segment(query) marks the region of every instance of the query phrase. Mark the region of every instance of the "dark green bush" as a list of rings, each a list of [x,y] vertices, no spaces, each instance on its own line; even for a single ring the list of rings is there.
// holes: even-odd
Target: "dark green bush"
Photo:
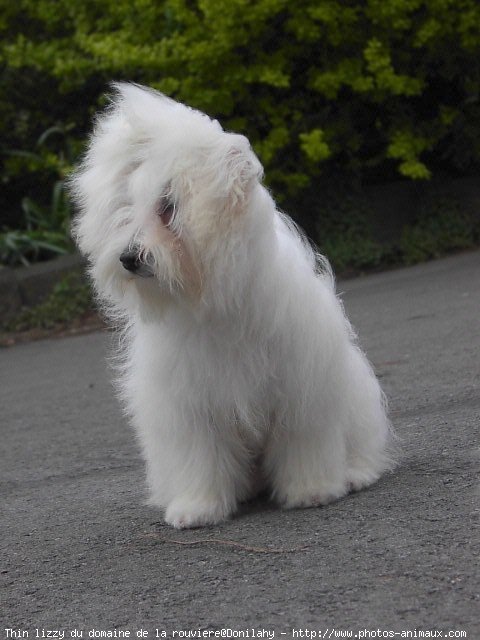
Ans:
[[[5,323],[0,323],[0,330],[11,332],[27,331],[33,329],[44,329],[49,330],[59,327],[67,327],[80,318],[93,313],[93,304],[89,286],[84,282],[79,274],[73,273],[66,276],[55,285],[51,293],[44,302],[31,308],[25,308],[13,319]]]
[[[405,227],[399,242],[399,247],[403,263],[412,264],[439,257],[451,251],[471,248],[479,244],[480,226],[478,219],[471,215],[462,211],[457,202],[447,200],[436,202],[435,206],[420,213],[419,219],[415,225]]]
[[[24,265],[71,251],[73,247],[70,235],[70,204],[65,187],[65,177],[75,157],[75,145],[68,136],[68,131],[58,126],[47,129],[38,139],[33,152],[14,150],[8,151],[5,163],[13,174],[25,171],[31,176],[32,181],[45,179],[45,196],[50,189],[49,200],[43,205],[28,196],[21,197],[21,214],[16,218],[16,229],[8,229],[5,224],[0,227],[0,264],[15,265]],[[56,140],[56,153],[49,148],[48,143],[53,136]]]
[[[0,2],[0,131],[3,149],[31,149],[42,132],[53,125],[68,126],[70,140],[83,140],[93,111],[105,100],[101,97],[110,79],[127,79],[149,84],[220,119],[224,127],[246,133],[266,166],[266,175],[279,197],[294,204],[305,191],[323,194],[325,187],[341,177],[346,184],[388,180],[399,174],[410,179],[426,179],[433,174],[463,175],[478,169],[480,154],[480,3],[476,0],[186,0],[119,0],[109,3],[80,0],[4,0]],[[47,206],[53,183],[59,178],[48,164],[33,170],[17,163],[4,153],[2,211],[10,212],[9,228],[14,228],[20,197],[27,195],[41,206]],[[310,209],[304,226],[314,229],[318,209]],[[60,153],[51,140],[53,155]]]

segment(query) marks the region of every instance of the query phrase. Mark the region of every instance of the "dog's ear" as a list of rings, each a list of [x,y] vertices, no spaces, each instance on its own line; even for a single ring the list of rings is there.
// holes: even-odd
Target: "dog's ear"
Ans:
[[[111,82],[110,84],[113,94],[117,99],[117,101],[121,101],[130,105],[135,105],[144,102],[149,106],[158,105],[158,101],[166,103],[170,105],[176,105],[175,101],[164,94],[150,87],[144,86],[137,83],[121,82]]]
[[[136,130],[143,131],[145,135],[150,135],[150,129],[152,125],[162,112],[162,108],[174,108],[178,105],[172,99],[153,89],[133,83],[115,82],[110,84],[114,94],[111,95],[112,105],[121,111],[125,117],[127,122]]]
[[[263,174],[263,167],[251,148],[248,140],[244,136],[233,134],[228,134],[228,146],[226,151],[224,160],[225,164],[226,180],[224,187],[228,190],[228,197],[232,199],[234,205],[243,202],[248,194],[254,183],[262,178]]]

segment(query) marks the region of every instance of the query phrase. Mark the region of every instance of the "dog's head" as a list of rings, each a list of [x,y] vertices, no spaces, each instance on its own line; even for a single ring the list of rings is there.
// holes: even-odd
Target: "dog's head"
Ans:
[[[71,178],[71,191],[80,211],[74,223],[74,234],[80,249],[89,259],[93,278],[100,297],[117,308],[130,313],[150,300],[154,305],[175,299],[201,297],[209,283],[238,259],[239,236],[246,239],[255,225],[252,202],[259,197],[262,168],[245,137],[224,132],[219,123],[200,113],[151,90],[128,84],[117,84],[110,108],[99,117],[84,162]]]

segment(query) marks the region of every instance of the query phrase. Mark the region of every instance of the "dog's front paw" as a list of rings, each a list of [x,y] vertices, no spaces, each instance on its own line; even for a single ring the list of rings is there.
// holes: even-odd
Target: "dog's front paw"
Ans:
[[[179,497],[173,500],[168,506],[165,513],[165,521],[169,524],[179,529],[190,528],[195,528],[218,523],[227,519],[231,514],[234,509],[228,509],[222,502],[208,499],[196,499]]]

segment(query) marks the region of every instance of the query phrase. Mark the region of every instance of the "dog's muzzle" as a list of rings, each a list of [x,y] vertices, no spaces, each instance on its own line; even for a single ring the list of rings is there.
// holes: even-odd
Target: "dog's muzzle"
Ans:
[[[141,277],[152,277],[154,274],[151,266],[140,258],[140,253],[138,248],[130,247],[122,252],[119,259],[125,269],[130,272]]]

